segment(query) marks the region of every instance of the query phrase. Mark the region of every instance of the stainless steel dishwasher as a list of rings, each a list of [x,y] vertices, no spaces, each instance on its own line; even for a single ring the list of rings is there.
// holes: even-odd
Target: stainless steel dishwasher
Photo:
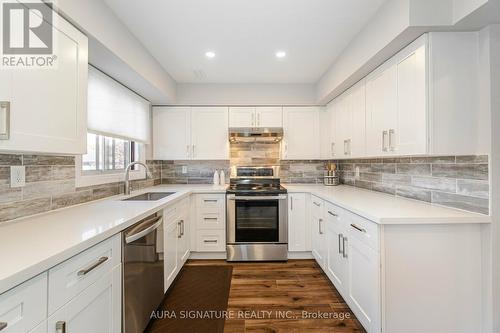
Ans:
[[[164,296],[164,273],[163,250],[163,223],[161,213],[157,213],[140,221],[127,229],[122,234],[123,284],[123,333],[142,333],[148,324],[152,313],[160,304]]]

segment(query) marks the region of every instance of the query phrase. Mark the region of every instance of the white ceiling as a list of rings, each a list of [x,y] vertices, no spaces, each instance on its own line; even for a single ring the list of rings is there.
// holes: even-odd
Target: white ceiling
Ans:
[[[385,0],[142,0],[104,0],[108,5],[177,82],[190,83],[315,83],[339,55],[349,42],[362,28]],[[275,52],[279,50],[287,51],[285,59],[276,59]],[[210,60],[204,56],[207,50],[216,52],[216,57]]]

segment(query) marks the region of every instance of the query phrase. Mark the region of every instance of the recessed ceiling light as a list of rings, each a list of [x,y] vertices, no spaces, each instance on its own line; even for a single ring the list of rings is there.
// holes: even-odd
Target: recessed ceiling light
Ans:
[[[206,57],[210,58],[214,58],[215,56],[215,52],[211,51],[208,51],[205,53]]]
[[[286,56],[286,52],[282,51],[277,51],[279,52],[275,52],[277,53],[275,54],[277,58],[284,58]]]

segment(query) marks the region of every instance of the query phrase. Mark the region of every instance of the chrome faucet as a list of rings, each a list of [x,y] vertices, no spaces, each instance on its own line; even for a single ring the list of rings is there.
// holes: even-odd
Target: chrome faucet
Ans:
[[[137,162],[132,162],[127,165],[125,175],[125,179],[124,181],[125,185],[125,189],[124,193],[125,195],[129,195],[130,193],[130,179],[129,179],[131,167],[135,165],[142,165],[146,170],[146,178],[144,179],[152,178],[152,176],[147,165],[144,163],[136,161]]]

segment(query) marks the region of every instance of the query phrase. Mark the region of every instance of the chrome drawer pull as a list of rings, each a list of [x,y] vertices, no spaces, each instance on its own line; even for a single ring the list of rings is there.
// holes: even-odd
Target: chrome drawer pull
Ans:
[[[347,252],[346,249],[346,244],[348,241],[347,237],[343,237],[343,246],[342,244],[343,249],[342,254],[343,254],[343,258],[348,258]]]
[[[184,220],[182,220],[180,221],[181,225],[181,236],[184,236]]]
[[[89,268],[78,271],[77,275],[80,276],[84,276],[101,265],[109,259],[108,257],[101,257],[98,261],[91,266]]]
[[[219,200],[215,199],[204,199],[205,204],[206,203],[212,202],[216,202]]]
[[[0,322],[0,331],[1,331],[6,328],[7,328],[8,324],[7,322]]]
[[[204,243],[216,243],[219,241],[215,240],[204,240]]]
[[[317,205],[315,206],[320,207],[321,204],[313,201],[314,205]]]
[[[354,224],[350,224],[351,226],[352,227],[357,230],[361,232],[366,233],[366,230],[362,228],[361,228]]]
[[[330,211],[328,211],[328,215],[329,214],[335,217],[338,217],[338,215]]]
[[[205,217],[204,220],[218,220],[218,218],[214,217]]]
[[[57,322],[56,323],[56,332],[59,333],[64,333],[66,332],[65,325],[66,325],[65,321],[59,321]]]
[[[182,237],[181,225],[181,221],[178,221],[177,224],[178,229],[177,230],[177,237],[180,238]]]
[[[343,254],[343,251],[341,243],[341,241],[343,245],[343,234],[339,234],[338,237],[338,250],[339,254]]]
[[[319,219],[318,223],[319,233],[319,234],[323,234],[322,223],[323,223],[323,219]]]

